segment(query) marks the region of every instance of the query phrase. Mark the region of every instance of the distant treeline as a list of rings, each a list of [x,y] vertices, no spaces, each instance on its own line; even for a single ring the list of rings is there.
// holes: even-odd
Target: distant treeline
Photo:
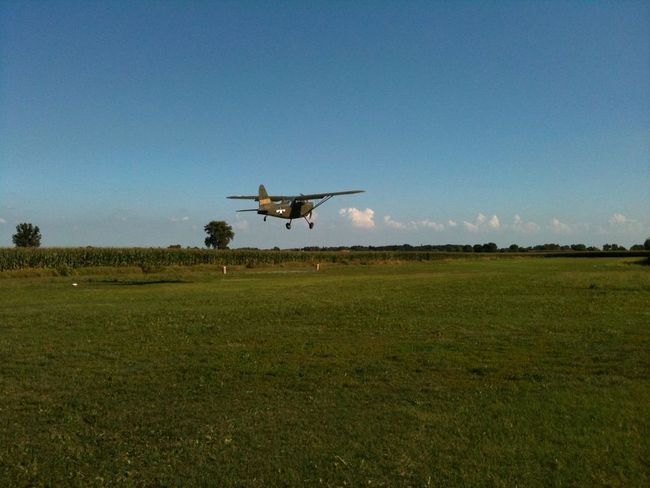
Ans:
[[[562,245],[554,243],[549,243],[526,247],[513,244],[506,248],[499,248],[495,242],[479,244],[470,245],[466,244],[423,245],[415,246],[407,244],[397,245],[375,246],[362,246],[358,245],[347,247],[305,247],[301,250],[308,251],[340,251],[344,250],[355,251],[408,251],[466,253],[480,253],[513,252],[517,253],[536,252],[572,252],[621,251],[626,251],[626,248],[617,244],[605,244],[602,249],[594,246],[587,246],[583,244]],[[644,244],[639,244],[631,247],[630,251],[644,251]]]
[[[607,251],[583,249],[579,246],[562,246],[551,244],[529,248],[499,249],[493,242],[481,245],[471,246],[444,245],[440,246],[363,246],[316,248],[312,247],[289,250],[258,250],[252,249],[218,250],[180,248],[176,246],[163,248],[0,248],[0,271],[28,269],[52,269],[63,275],[67,274],[78,268],[103,267],[139,267],[144,272],[155,271],[161,267],[207,265],[237,265],[251,267],[295,262],[300,263],[367,263],[409,261],[432,261],[461,257],[466,258],[479,257],[488,253],[505,256],[526,255],[590,257],[613,256],[644,256],[650,258],[650,251],[611,249]]]

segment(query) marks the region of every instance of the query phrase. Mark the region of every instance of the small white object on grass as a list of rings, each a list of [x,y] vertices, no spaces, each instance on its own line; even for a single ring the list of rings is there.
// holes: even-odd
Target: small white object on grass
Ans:
[[[75,282],[71,284],[73,285],[71,286],[75,286],[75,287],[79,285]]]

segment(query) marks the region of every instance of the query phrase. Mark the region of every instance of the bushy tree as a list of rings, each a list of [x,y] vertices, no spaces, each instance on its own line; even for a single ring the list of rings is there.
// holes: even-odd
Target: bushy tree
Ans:
[[[644,243],[644,245],[643,245],[645,250],[650,250],[650,238],[647,238]]]
[[[483,252],[489,252],[493,253],[498,251],[498,247],[496,243],[492,242],[487,243],[483,244],[482,249],[483,247]]]
[[[12,235],[12,240],[16,247],[39,247],[41,242],[41,236],[39,227],[29,223],[21,223],[16,226],[16,234]]]
[[[217,249],[227,249],[229,243],[234,237],[234,233],[231,226],[224,221],[212,221],[203,228],[208,235],[205,239],[205,245],[209,248],[211,247]]]

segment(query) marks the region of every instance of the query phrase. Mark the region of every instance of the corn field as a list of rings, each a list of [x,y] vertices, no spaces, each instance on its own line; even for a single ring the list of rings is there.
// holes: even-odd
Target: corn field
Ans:
[[[0,271],[28,269],[72,269],[94,267],[140,267],[144,269],[168,266],[217,265],[242,265],[246,266],[271,265],[294,262],[315,263],[356,263],[390,261],[424,261],[441,259],[450,255],[448,253],[434,252],[393,251],[325,252],[254,250],[232,250],[220,251],[201,249],[129,248],[0,248]]]

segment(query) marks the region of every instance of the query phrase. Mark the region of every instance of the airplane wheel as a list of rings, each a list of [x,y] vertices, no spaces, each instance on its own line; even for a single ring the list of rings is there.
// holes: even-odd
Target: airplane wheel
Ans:
[[[286,223],[286,227],[289,231],[291,228],[291,223]]]
[[[309,222],[309,229],[313,229],[314,225],[314,224],[313,222]]]

